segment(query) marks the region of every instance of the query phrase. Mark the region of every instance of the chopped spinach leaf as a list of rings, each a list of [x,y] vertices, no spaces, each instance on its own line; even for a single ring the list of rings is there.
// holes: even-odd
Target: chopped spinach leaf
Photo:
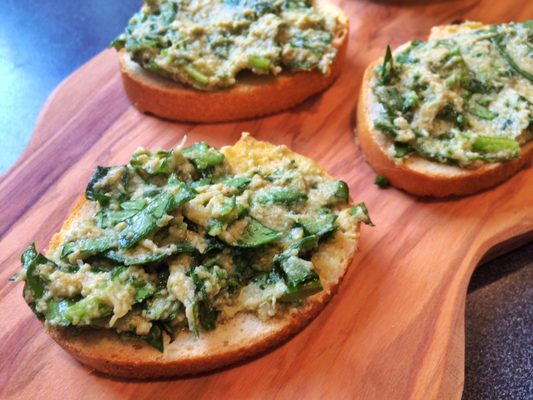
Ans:
[[[120,248],[130,248],[154,231],[158,226],[157,224],[166,213],[166,212],[170,210],[173,204],[174,198],[171,193],[165,191],[153,198],[153,199],[144,209],[132,217],[126,220],[127,227],[119,233],[119,244]]]
[[[95,185],[103,178],[107,175],[111,168],[103,167],[98,166],[95,172],[90,180],[88,185],[86,189],[86,199],[93,201],[98,201],[101,205],[105,205],[110,201],[110,196],[102,192],[101,190],[95,189]]]
[[[344,202],[347,202],[349,199],[349,190],[348,185],[343,181],[339,180],[335,182],[335,187],[334,196]]]
[[[276,231],[267,227],[257,220],[253,218],[249,218],[248,223],[244,231],[241,235],[233,245],[239,247],[258,247],[273,242],[277,240],[283,236],[283,232]]]
[[[376,175],[374,183],[379,187],[383,189],[388,187],[390,186],[390,182],[389,181],[385,176],[381,175]]]
[[[117,239],[112,237],[106,236],[95,238],[80,239],[72,242],[68,242],[62,246],[61,258],[64,259],[77,250],[82,256],[86,256],[95,255],[101,253],[117,245]]]
[[[204,142],[199,142],[187,148],[182,151],[184,156],[192,162],[195,166],[201,170],[205,170],[212,167],[222,164],[224,160],[224,155],[211,146]]]
[[[366,203],[361,202],[355,206],[350,210],[350,215],[354,216],[367,225],[371,226],[375,226],[370,218],[368,210],[365,204]]]
[[[380,76],[381,82],[386,85],[389,84],[395,75],[394,60],[390,46],[388,44],[386,51],[383,63],[381,67],[381,71]]]

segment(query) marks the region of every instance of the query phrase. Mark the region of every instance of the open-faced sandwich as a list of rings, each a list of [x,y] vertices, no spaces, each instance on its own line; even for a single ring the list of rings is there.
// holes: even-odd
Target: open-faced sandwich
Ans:
[[[341,10],[324,0],[145,0],[143,7],[132,18],[124,33],[111,44],[119,51],[123,82],[128,97],[139,110],[169,119],[199,122],[212,122],[254,117],[281,111],[299,103],[330,85],[340,72],[346,49],[348,34],[348,20]]]
[[[361,147],[370,165],[394,185],[416,195],[434,196],[463,195],[486,189],[505,180],[531,161],[533,148],[533,21],[488,26],[473,22],[433,28],[428,42],[413,41],[402,46],[392,53],[388,48],[384,59],[377,60],[366,69],[358,107],[358,134]]]
[[[32,243],[22,256],[23,269],[15,278],[25,282],[24,298],[36,315],[43,320],[50,335],[67,351],[83,363],[105,373],[134,378],[180,375],[210,370],[253,355],[283,340],[300,329],[321,310],[336,290],[356,249],[360,222],[370,223],[365,204],[352,205],[346,183],[331,177],[314,161],[292,152],[288,148],[254,140],[245,134],[234,146],[218,150],[202,142],[168,151],[137,150],[125,166],[98,167],[81,198],[59,232],[53,237],[46,255],[40,254]]]

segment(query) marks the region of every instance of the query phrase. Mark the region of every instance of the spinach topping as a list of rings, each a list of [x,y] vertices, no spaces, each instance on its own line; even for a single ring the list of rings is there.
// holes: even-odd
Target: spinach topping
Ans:
[[[327,75],[337,52],[332,40],[344,27],[344,21],[307,0],[215,0],[197,3],[184,0],[145,0],[142,9],[131,18],[125,32],[111,43],[111,47],[128,52],[132,59],[148,71],[201,90],[209,91],[226,88],[235,85],[239,72],[248,70],[255,74],[277,75],[283,71],[308,71],[315,70]]]
[[[375,68],[371,87],[378,105],[372,112],[374,128],[380,131],[394,143],[390,156],[397,162],[414,154],[438,162],[457,165],[463,168],[474,168],[486,162],[503,162],[520,157],[520,147],[533,138],[530,121],[533,115],[533,100],[530,94],[533,87],[533,71],[531,67],[531,53],[533,34],[533,25],[529,22],[494,25],[487,28],[467,29],[447,38],[425,42],[413,41],[410,45],[394,54],[388,46],[382,64]]]
[[[306,298],[321,291],[322,284],[311,259],[323,242],[330,240],[338,229],[340,215],[371,224],[364,204],[348,210],[349,190],[346,182],[305,174],[292,159],[271,167],[258,166],[235,174],[222,153],[202,141],[184,149],[150,152],[143,149],[137,150],[126,165],[111,167],[98,167],[87,185],[86,197],[89,202],[76,225],[68,229],[61,244],[48,257],[39,253],[32,243],[21,256],[22,272],[14,278],[25,281],[24,296],[33,311],[49,325],[70,329],[107,329],[126,337],[140,339],[162,352],[165,332],[171,339],[181,330],[189,330],[195,335],[215,329],[229,309],[237,306],[237,312],[254,312],[264,319],[302,303]]]

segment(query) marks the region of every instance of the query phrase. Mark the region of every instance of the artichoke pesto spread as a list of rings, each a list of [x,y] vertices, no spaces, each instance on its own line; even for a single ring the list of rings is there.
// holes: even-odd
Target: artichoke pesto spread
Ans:
[[[190,330],[195,336],[216,329],[217,325],[242,312],[252,313],[264,321],[302,305],[304,299],[322,290],[322,285],[312,257],[344,227],[363,222],[370,223],[364,204],[350,206],[347,185],[342,181],[309,173],[294,160],[285,159],[273,165],[258,161],[235,173],[224,154],[202,142],[186,148],[179,146],[175,150],[151,152],[143,149],[136,150],[127,165],[97,168],[86,189],[86,201],[63,230],[58,244],[45,257],[31,244],[21,257],[23,268],[15,279],[25,281],[24,297],[34,312],[50,326],[68,329],[98,328],[111,330],[119,334],[141,338],[159,350],[163,349],[162,331],[172,337],[182,330]]]
[[[189,85],[201,90],[216,90],[234,85],[239,71],[249,70],[256,74],[279,74],[282,70],[293,71],[306,71],[317,70],[327,75],[338,50],[333,45],[333,38],[345,27],[346,21],[340,21],[341,17],[315,6],[314,0],[145,0],[143,7],[131,19],[124,33],[111,44],[116,48],[126,50],[133,60],[148,70],[172,80]]]
[[[519,157],[520,147],[533,138],[533,21],[487,26],[470,23],[463,26],[456,35],[443,39],[431,40],[427,42],[413,41],[406,47],[397,50],[393,56],[388,48],[383,64],[374,69],[371,85],[377,104],[371,111],[374,127],[383,133],[394,142],[389,151],[390,158],[399,163],[411,154],[417,154],[422,157],[439,162],[458,165],[464,168],[476,167],[487,162],[502,162]]]

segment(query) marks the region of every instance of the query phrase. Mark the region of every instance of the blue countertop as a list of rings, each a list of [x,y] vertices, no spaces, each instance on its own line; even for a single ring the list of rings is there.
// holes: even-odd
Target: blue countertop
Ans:
[[[40,109],[50,93],[64,78],[107,46],[112,39],[119,34],[132,14],[140,5],[141,1],[75,0],[61,2],[49,0],[4,0],[0,17],[0,127],[0,173],[5,173],[16,160],[28,142]],[[531,340],[533,336],[533,243],[477,268],[470,283],[466,307],[466,369],[464,399],[533,399],[533,346]]]

